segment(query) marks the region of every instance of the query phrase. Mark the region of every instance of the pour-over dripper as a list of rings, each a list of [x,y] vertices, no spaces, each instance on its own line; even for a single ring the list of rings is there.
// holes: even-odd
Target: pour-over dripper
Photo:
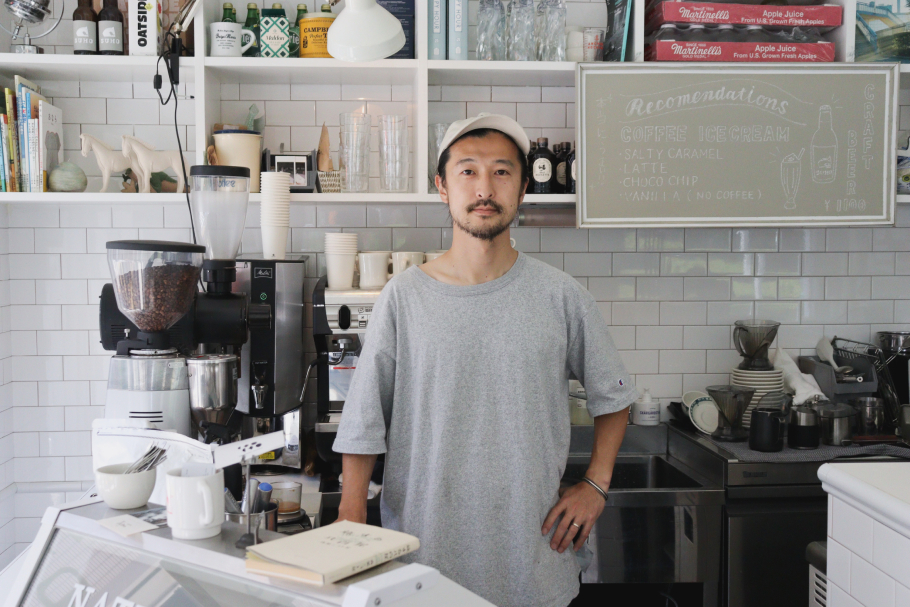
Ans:
[[[742,418],[755,392],[755,389],[732,385],[715,385],[705,388],[709,395],[713,400],[719,412],[717,429],[711,435],[715,440],[735,442],[748,440],[748,433],[742,426]]]
[[[773,366],[768,359],[768,349],[776,337],[780,323],[775,321],[759,320],[752,321],[736,321],[733,336],[733,341],[737,351],[746,359],[737,367],[742,370],[772,370]]]

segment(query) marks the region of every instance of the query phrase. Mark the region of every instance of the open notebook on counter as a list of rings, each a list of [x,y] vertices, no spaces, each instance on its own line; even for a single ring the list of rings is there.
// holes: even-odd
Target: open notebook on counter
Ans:
[[[302,581],[321,585],[335,582],[417,550],[420,544],[417,537],[400,532],[348,521],[342,521],[327,526],[281,539],[252,546],[247,549],[246,569],[250,572]]]

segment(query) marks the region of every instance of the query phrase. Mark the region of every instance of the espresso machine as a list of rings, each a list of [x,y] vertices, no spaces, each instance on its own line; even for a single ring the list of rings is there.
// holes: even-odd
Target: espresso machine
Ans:
[[[254,472],[261,475],[280,474],[287,468],[300,469],[304,463],[301,451],[301,439],[304,423],[299,397],[303,386],[305,309],[304,302],[304,281],[307,256],[288,254],[284,260],[263,259],[261,255],[243,255],[237,261],[237,282],[233,285],[236,292],[248,294],[251,301],[268,308],[274,322],[269,325],[250,326],[248,341],[243,345],[240,356],[244,366],[238,384],[237,411],[244,414],[241,424],[241,437],[245,439],[282,430],[285,436],[285,446],[281,449],[260,455]]]
[[[315,363],[317,388],[315,438],[317,453],[336,475],[340,470],[341,456],[332,449],[350,384],[354,374],[373,307],[382,289],[364,289],[328,290],[327,285],[327,276],[322,276],[313,290],[313,332],[317,355]]]

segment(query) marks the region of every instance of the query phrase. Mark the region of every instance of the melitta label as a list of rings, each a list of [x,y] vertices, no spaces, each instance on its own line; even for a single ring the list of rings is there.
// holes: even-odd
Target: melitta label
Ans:
[[[93,21],[81,20],[73,21],[74,43],[74,51],[82,51],[97,52],[96,35],[96,25]]]
[[[832,28],[843,24],[843,6],[828,5],[814,6],[781,6],[665,1],[658,4],[649,12],[646,21],[648,31],[658,28],[664,23],[692,23],[713,24],[758,25],[772,27],[809,27]]]
[[[829,42],[813,43],[776,43],[732,42],[685,42],[661,40],[653,43],[646,49],[645,58],[651,61],[705,61],[752,62],[830,62],[834,61],[835,44]]]
[[[557,182],[562,185],[565,185],[566,181],[566,162],[562,162],[557,165],[556,178],[557,176]]]
[[[534,161],[533,166],[533,177],[536,182],[541,183],[549,181],[552,175],[552,164],[547,158],[541,158]]]
[[[122,23],[114,21],[99,21],[99,52],[123,52],[123,40]]]

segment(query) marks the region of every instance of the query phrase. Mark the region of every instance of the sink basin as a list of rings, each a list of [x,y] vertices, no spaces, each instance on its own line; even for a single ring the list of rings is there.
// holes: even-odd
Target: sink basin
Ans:
[[[704,485],[683,472],[661,456],[652,455],[648,456],[621,456],[617,458],[609,491],[647,489],[685,489],[700,488]],[[572,484],[579,482],[584,475],[588,467],[588,461],[580,462],[571,457],[563,477],[563,483]]]

